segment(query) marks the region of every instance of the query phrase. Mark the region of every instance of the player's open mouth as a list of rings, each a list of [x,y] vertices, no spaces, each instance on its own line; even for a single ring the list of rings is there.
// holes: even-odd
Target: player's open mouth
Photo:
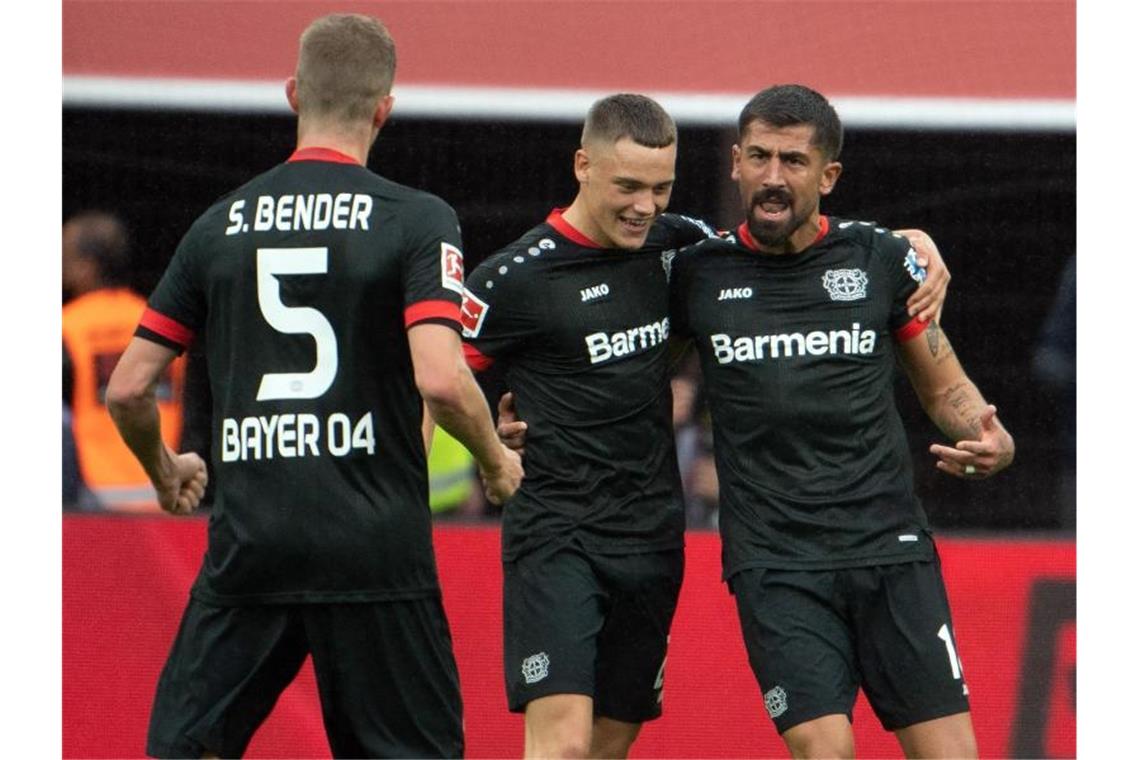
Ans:
[[[619,217],[619,222],[624,230],[632,234],[641,234],[647,230],[652,220],[651,218],[641,219],[631,219],[624,217]]]
[[[754,197],[752,207],[759,220],[774,221],[779,220],[791,213],[791,198],[784,193],[778,192],[770,192],[758,197]]]

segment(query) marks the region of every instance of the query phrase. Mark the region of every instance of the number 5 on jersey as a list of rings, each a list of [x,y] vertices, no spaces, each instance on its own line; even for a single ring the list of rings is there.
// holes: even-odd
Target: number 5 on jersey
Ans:
[[[319,397],[331,387],[338,369],[337,340],[331,324],[321,312],[311,307],[289,307],[281,302],[279,275],[327,274],[328,247],[306,248],[258,248],[257,253],[257,289],[259,306],[267,323],[277,331],[288,334],[307,334],[313,336],[316,346],[316,364],[309,373],[266,373],[262,377],[257,396],[257,401],[284,399],[307,399]]]

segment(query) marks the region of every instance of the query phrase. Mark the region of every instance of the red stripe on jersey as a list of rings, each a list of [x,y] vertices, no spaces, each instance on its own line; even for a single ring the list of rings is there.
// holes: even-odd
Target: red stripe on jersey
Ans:
[[[737,234],[739,238],[745,246],[753,250],[760,250],[760,246],[751,235],[746,222],[742,222],[737,229]],[[808,245],[813,245],[817,243],[825,237],[829,230],[829,220],[827,216],[822,215],[819,217],[820,223],[820,227],[815,239]]]
[[[898,342],[904,342],[922,333],[930,323],[922,320],[916,316],[909,322],[895,331],[894,336]]]
[[[583,247],[599,249],[603,247],[590,239],[571,225],[563,218],[562,213],[565,209],[561,208],[556,208],[551,211],[546,220],[546,222],[556,229],[562,235],[573,242]]]
[[[426,319],[439,318],[460,322],[460,306],[454,302],[442,300],[424,300],[406,307],[404,313],[405,327],[410,327],[417,323]]]
[[[470,369],[477,372],[483,371],[490,367],[495,362],[492,358],[483,354],[474,347],[468,343],[463,342],[463,351],[466,362]]]
[[[321,161],[348,164],[362,165],[357,159],[340,152],[329,148],[317,147],[307,147],[298,149],[288,158],[287,162],[308,161]]]
[[[147,308],[140,319],[140,325],[187,349],[194,338],[194,333],[191,329],[172,319],[152,309]]]

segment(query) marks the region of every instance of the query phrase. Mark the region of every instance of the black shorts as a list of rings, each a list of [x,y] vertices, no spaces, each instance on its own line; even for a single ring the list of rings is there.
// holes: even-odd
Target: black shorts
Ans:
[[[947,598],[937,557],[932,561],[819,571],[745,570],[730,578],[730,588],[735,597],[751,666],[761,688],[767,710],[780,733],[800,723],[830,714],[846,714],[850,720],[860,685],[884,728],[893,731],[923,721],[968,711],[967,690],[958,656]]]
[[[660,716],[668,635],[681,585],[684,563],[684,549],[616,556],[587,553],[578,547],[551,543],[504,563],[504,662],[509,708],[520,713],[531,700],[555,694],[583,694],[593,698],[595,715],[634,724]]]
[[[461,757],[464,751],[461,696],[447,621],[439,598],[373,603],[313,604],[216,607],[192,598],[187,606],[171,652],[159,680],[148,731],[147,754],[158,757],[200,757],[208,751],[223,757],[241,757],[255,732],[311,652],[326,732],[335,757]]]

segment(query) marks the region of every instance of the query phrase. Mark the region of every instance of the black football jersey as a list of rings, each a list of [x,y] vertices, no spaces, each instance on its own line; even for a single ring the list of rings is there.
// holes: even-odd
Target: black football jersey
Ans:
[[[310,147],[212,205],[188,230],[152,297],[137,334],[182,349],[196,332],[204,334],[213,400],[212,471],[218,489],[209,522],[208,549],[193,593],[215,603],[385,600],[438,594],[421,430],[422,402],[415,385],[405,329],[428,320],[457,329],[464,275],[457,217],[448,205],[432,195],[390,182],[336,151]]]
[[[925,277],[907,240],[870,223],[823,218],[817,242],[797,254],[770,255],[757,251],[745,225],[725,239],[709,240],[682,250],[674,260],[672,313],[676,332],[693,337],[699,352],[713,423],[725,578],[746,567],[816,569],[892,563],[932,557],[928,523],[913,489],[912,467],[905,432],[893,398],[896,341],[918,336],[926,324],[907,316],[906,300]]]
[[[677,247],[713,233],[699,222],[668,214],[655,222],[644,247],[635,251],[601,248],[570,226],[556,209],[545,221],[482,263],[468,277],[462,316],[468,361],[477,371],[496,361],[506,364],[506,384],[514,394],[518,416],[528,423],[524,480],[516,496],[504,507],[503,552],[507,559],[541,542],[566,539],[603,554],[658,550],[683,545],[684,516],[673,440],[667,342],[670,332],[667,276]]]

